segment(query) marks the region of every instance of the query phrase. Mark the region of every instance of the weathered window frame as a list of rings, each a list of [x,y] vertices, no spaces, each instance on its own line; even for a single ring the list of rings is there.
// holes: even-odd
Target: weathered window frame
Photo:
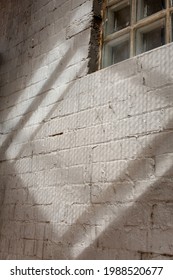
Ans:
[[[165,44],[172,42],[173,30],[172,26],[173,24],[173,0],[165,0],[165,5],[164,9],[157,12],[151,15],[138,19],[137,7],[138,2],[143,0],[106,0],[104,8],[103,27],[103,40],[102,63],[102,67],[106,67],[115,63],[110,58],[111,54],[109,52],[109,46],[114,43],[118,42],[120,40],[128,34],[130,47],[129,48],[129,58],[146,51],[144,49],[140,49],[139,44],[139,39],[137,35],[139,31],[143,32],[147,32],[147,28],[152,30],[152,25],[156,24],[165,26],[164,43]],[[116,10],[120,5],[124,7],[126,5],[130,5],[131,9],[130,16],[130,23],[129,25],[111,33],[107,30],[109,22],[108,12],[112,9]]]

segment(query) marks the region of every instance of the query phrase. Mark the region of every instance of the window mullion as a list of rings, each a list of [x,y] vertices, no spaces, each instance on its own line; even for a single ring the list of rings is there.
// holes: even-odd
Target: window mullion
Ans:
[[[130,32],[131,28],[130,26],[127,27],[121,30],[111,34],[107,35],[104,41],[106,43],[118,38]]]
[[[170,0],[166,0],[166,43],[170,43],[170,39],[171,29],[170,19],[171,15],[169,7],[170,5]]]
[[[150,16],[143,19],[142,19],[135,24],[134,27],[136,29],[140,28],[144,26],[152,23],[160,19],[165,18],[166,14],[166,11],[161,11],[156,14]]]
[[[132,0],[131,3],[131,24],[130,39],[130,57],[133,57],[135,54],[135,36],[134,25],[136,22],[136,0]]]

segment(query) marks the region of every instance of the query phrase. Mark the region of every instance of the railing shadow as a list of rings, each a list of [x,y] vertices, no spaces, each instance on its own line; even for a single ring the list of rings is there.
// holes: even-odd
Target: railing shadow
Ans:
[[[123,247],[123,242],[128,248],[128,243],[130,244],[130,240],[128,241],[128,236],[122,237],[121,232],[123,227],[126,226],[129,232],[128,225],[124,224],[124,214],[126,217],[126,222],[128,219],[132,220],[130,217],[133,212],[134,204],[142,204],[147,210],[147,221],[145,233],[145,241],[143,245],[135,248],[134,243],[129,250],[135,254],[130,255],[128,249],[126,253],[127,258],[141,258],[149,256],[152,258],[152,255],[156,257],[161,255],[162,257],[169,258],[173,257],[171,252],[173,240],[170,238],[168,248],[162,248],[159,243],[155,244],[155,248],[152,244],[156,238],[159,230],[162,230],[162,226],[158,223],[155,227],[153,220],[153,214],[158,221],[160,213],[153,213],[153,207],[158,206],[160,202],[166,205],[166,203],[172,203],[172,197],[171,193],[172,189],[172,177],[171,172],[173,168],[170,164],[164,172],[159,176],[157,175],[155,179],[151,178],[145,178],[145,189],[142,190],[134,201],[129,200],[129,207],[122,211],[122,221],[121,218],[121,206],[119,209],[119,213],[120,217],[117,217],[118,209],[115,213],[116,219],[110,222],[105,221],[106,226],[102,228],[100,219],[104,225],[104,219],[108,219],[107,209],[113,205],[112,200],[112,196],[114,196],[116,202],[116,194],[119,193],[119,187],[125,174],[128,174],[127,179],[132,180],[133,192],[137,188],[139,188],[141,182],[135,178],[134,173],[145,168],[145,160],[140,162],[140,161],[131,160],[128,164],[128,169],[123,171],[116,182],[103,190],[102,194],[98,194],[98,202],[97,199],[81,214],[76,213],[76,220],[74,216],[74,227],[69,225],[69,229],[63,234],[61,238],[56,237],[56,235],[52,246],[50,241],[48,241],[48,247],[52,248],[52,256],[50,252],[49,258],[56,258],[57,254],[55,247],[56,244],[61,254],[59,258],[71,258],[74,254],[69,255],[70,250],[73,251],[68,244],[73,239],[73,245],[78,244],[80,248],[78,248],[78,253],[76,253],[76,258],[83,258],[87,259],[98,258],[105,258],[105,252],[106,248],[114,248],[114,253],[106,256],[109,258],[124,258],[123,254],[121,254],[121,250]],[[143,148],[135,157],[136,158],[144,159],[149,158],[154,159],[154,165],[156,156],[173,152],[173,149],[170,143],[172,143],[172,119],[167,123],[163,123],[164,128],[161,134],[158,132],[152,141]],[[128,196],[132,189],[128,191],[126,186],[124,197],[114,205],[117,207],[121,204],[124,198],[127,204],[126,196]],[[164,225],[163,228],[171,232],[173,224],[172,222]],[[155,71],[154,75],[157,76],[157,80],[163,80],[164,76]],[[94,226],[98,227],[98,233],[93,233],[94,229]],[[112,239],[112,243],[108,241],[110,235],[115,235]],[[151,237],[151,233],[156,228],[157,233]],[[117,229],[118,245],[116,241],[116,235],[114,229]],[[160,184],[165,186],[165,189],[161,190]],[[62,244],[66,244],[66,251]],[[91,181],[91,189],[94,185]],[[85,237],[89,239],[89,244],[85,238]],[[165,190],[168,194],[163,194]],[[90,245],[85,247],[85,243]],[[142,220],[143,217],[137,217]],[[165,148],[169,145],[169,149]],[[160,192],[160,196],[158,196],[158,192]],[[96,240],[92,243],[92,239]],[[137,207],[135,212],[138,212]],[[141,216],[144,214],[141,211]],[[117,255],[116,250],[119,250]],[[78,227],[74,228],[76,224]],[[170,78],[168,85],[171,81]],[[111,190],[114,189],[115,193]],[[165,98],[163,94],[162,98]],[[136,240],[134,241],[138,244]]]
[[[22,194],[18,195],[17,200],[10,211],[12,219],[14,218],[15,209],[18,205],[18,201],[22,201],[22,208],[27,205],[25,196],[30,197],[29,200],[33,203],[28,205],[28,210],[31,205],[35,205],[37,209],[33,216],[38,215],[39,219],[32,218],[35,228],[38,221],[43,220],[46,231],[48,235],[40,240],[36,246],[36,237],[31,234],[29,241],[23,237],[17,241],[22,244],[26,243],[22,250],[28,250],[20,254],[20,258],[23,255],[31,254],[31,258],[42,258],[65,259],[63,258],[73,259],[74,255],[79,259],[94,259],[105,258],[104,249],[109,247],[110,256],[107,252],[107,258],[124,258],[120,252],[125,251],[126,258],[141,258],[149,252],[151,257],[153,253],[156,256],[161,255],[167,257],[173,256],[168,248],[162,250],[158,248],[152,248],[152,240],[149,235],[155,227],[158,234],[159,226],[155,225],[153,220],[154,218],[153,209],[159,206],[158,201],[163,197],[163,202],[172,203],[171,191],[172,187],[166,179],[162,179],[171,171],[172,166],[163,174],[161,180],[159,177],[150,185],[151,181],[145,185],[149,184],[147,188],[138,193],[135,201],[128,200],[129,204],[127,208],[121,205],[120,201],[116,201],[116,195],[119,191],[119,183],[122,183],[122,178],[124,174],[128,174],[128,178],[131,178],[134,191],[140,182],[134,180],[133,170],[144,169],[143,162],[137,163],[132,160],[128,165],[128,170],[124,170],[117,181],[103,191],[99,196],[90,206],[86,208],[84,212],[76,218],[73,225],[66,224],[67,230],[60,238],[58,232],[54,232],[57,237],[52,237],[52,225],[50,219],[46,215],[44,216],[41,208],[39,209],[37,202],[29,193],[29,188],[23,187],[22,180],[20,183],[22,187]],[[136,157],[142,158],[146,155],[153,158],[159,154],[164,154],[166,143],[172,142],[172,136],[171,131],[172,120],[165,125],[171,130],[165,132],[165,136],[159,134]],[[9,248],[12,253],[15,248],[9,242],[13,244],[17,244],[14,240],[13,230],[10,231],[12,241],[6,241],[5,245],[1,245]],[[162,183],[168,187],[168,197],[163,196],[162,188],[159,187]],[[116,219],[109,220],[109,209],[111,207],[116,209],[110,210],[110,213],[115,213]],[[5,193],[5,201],[8,201],[7,197],[12,200],[12,194]],[[141,228],[141,233],[132,230],[137,225]],[[125,189],[124,199],[132,191]],[[39,253],[33,253],[36,247],[40,245]],[[7,231],[6,227],[2,227],[2,236],[4,231],[4,237]],[[29,210],[20,212],[29,217]],[[10,168],[12,174],[16,174],[12,164]],[[134,211],[137,212],[135,215],[137,222],[133,222]],[[144,231],[144,236],[142,245],[140,238]],[[171,225],[165,225],[168,230],[172,230]],[[77,253],[74,253],[71,247],[76,247]],[[158,190],[161,192],[158,199],[156,199]],[[116,192],[113,199],[112,188]],[[24,223],[28,220],[23,217],[22,222]],[[96,228],[97,233],[92,234],[94,228]],[[53,198],[47,204],[53,204]],[[137,233],[140,235],[139,240],[136,239]],[[148,213],[143,218],[143,211]],[[106,197],[106,202],[104,206],[102,203]],[[37,131],[33,133],[32,138],[36,135]],[[31,252],[27,253],[30,247],[32,248]],[[4,190],[10,191],[4,186]],[[115,202],[111,203],[111,201],[115,198]],[[3,211],[1,217],[5,217]],[[127,229],[127,235],[123,234]],[[153,146],[154,153],[151,152]],[[89,241],[84,239],[89,237]],[[6,257],[10,258],[9,253]],[[87,249],[84,244],[87,243]],[[142,212],[138,211],[142,208]],[[143,224],[143,219],[146,222]]]
[[[10,162],[8,166],[9,171],[8,178],[3,177],[2,183],[1,210],[1,257],[10,259],[18,256],[18,258],[45,259],[105,259],[105,250],[107,250],[107,258],[135,258],[139,259],[147,257],[147,254],[157,256],[172,257],[172,220],[157,217],[163,212],[162,203],[171,207],[173,199],[172,194],[172,165],[167,168],[165,172],[153,180],[145,178],[144,183],[144,189],[140,189],[142,183],[136,180],[133,171],[144,168],[144,161],[138,162],[131,160],[128,164],[127,170],[123,170],[117,179],[95,199],[92,193],[90,206],[86,205],[85,210],[81,213],[70,213],[69,217],[61,225],[58,223],[57,231],[53,232],[52,216],[54,215],[52,205],[56,203],[53,190],[47,191],[44,199],[40,202],[39,191],[36,198],[32,193],[32,186],[23,183],[23,181],[16,173],[16,167]],[[60,61],[57,67],[43,86],[39,93],[44,92],[38,102],[33,100],[26,112],[26,116],[18,122],[14,129],[7,137],[0,149],[1,158],[6,157],[6,152],[17,135],[31,117],[33,113],[39,106],[46,96],[46,92],[53,84],[57,78],[57,74],[60,66],[62,72],[65,68],[68,62],[69,53],[67,52],[66,56]],[[166,143],[172,140],[172,119],[166,124],[169,129],[164,136],[157,134],[153,141],[146,145],[137,156],[139,158],[144,158],[153,145],[155,151],[148,158],[162,154]],[[168,233],[168,243],[166,248],[162,247],[158,239],[159,234],[164,240],[166,229]],[[125,180],[125,191],[123,194],[122,185],[122,177],[130,181],[132,185],[132,188],[127,189]],[[30,136],[30,141],[33,140],[44,124],[44,121]],[[45,118],[50,118],[57,105],[55,104]],[[70,89],[70,83],[60,97],[63,98]],[[14,190],[16,186],[9,187],[13,182],[17,182],[18,188],[17,192]],[[135,196],[135,200],[129,199],[131,190]],[[164,77],[159,73],[155,73],[158,80]],[[62,188],[59,192],[59,198],[64,197]],[[62,225],[66,228],[65,233],[61,234],[61,229]],[[32,180],[35,187],[35,178],[31,172],[28,176],[33,176]],[[117,199],[117,194],[122,191],[121,199]],[[73,225],[69,224],[69,219],[75,220]],[[18,152],[17,159],[22,153],[24,148]],[[161,228],[159,219],[163,219],[162,222],[163,229]],[[91,180],[90,188],[94,187]],[[167,191],[162,188],[162,183]],[[59,65],[63,63],[63,68]],[[119,76],[124,76],[120,72]],[[124,199],[125,204],[121,203]],[[59,217],[56,221],[60,222]]]
[[[47,245],[52,251],[48,256],[53,259],[57,257],[57,253],[56,244],[59,249],[60,254],[57,259],[66,258],[73,258],[73,248],[77,259],[105,259],[105,255],[107,259],[140,259],[148,255],[152,256],[173,257],[172,252],[173,239],[172,241],[173,224],[169,217],[163,217],[166,211],[162,205],[167,205],[171,207],[173,200],[172,189],[173,189],[171,173],[173,169],[173,165],[169,166],[167,170],[154,179],[146,178],[140,181],[135,180],[133,172],[146,168],[143,161],[136,162],[133,159],[128,165],[128,169],[122,172],[116,182],[110,183],[109,188],[101,189],[91,206],[86,208],[82,214],[75,213],[77,217],[74,224],[70,226],[63,236],[60,238],[54,234],[54,240],[51,246],[52,241],[47,241]],[[160,155],[161,150],[165,148],[165,144],[172,141],[173,134],[168,135],[166,132],[165,136],[157,136],[138,156],[144,157],[152,147],[158,147],[155,151],[156,155],[158,150]],[[122,176],[127,173],[133,184],[129,187],[129,181],[125,181],[122,185]],[[167,247],[162,246],[162,234],[166,241],[166,229],[168,234],[167,243]],[[90,184],[92,189],[94,184]]]

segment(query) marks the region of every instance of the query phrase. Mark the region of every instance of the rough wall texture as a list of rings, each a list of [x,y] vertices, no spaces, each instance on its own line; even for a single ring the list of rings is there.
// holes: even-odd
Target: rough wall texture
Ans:
[[[88,58],[88,49],[90,37],[90,20],[93,1],[52,1],[48,0],[32,1],[19,1],[1,1],[1,59],[0,77],[1,81],[0,108],[1,125],[0,130],[0,173],[1,179],[0,198],[0,258],[13,259],[166,259],[173,258],[173,105],[173,44],[171,44],[79,79],[87,73]]]

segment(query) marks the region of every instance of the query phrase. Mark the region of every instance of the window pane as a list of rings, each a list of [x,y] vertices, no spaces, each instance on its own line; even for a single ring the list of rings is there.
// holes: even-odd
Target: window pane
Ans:
[[[128,5],[128,6],[114,13],[114,27],[115,31],[121,30],[122,29],[130,25],[130,5]]]
[[[106,27],[106,34],[110,34],[120,30],[130,25],[130,19],[131,15],[130,8],[131,8],[129,2],[123,1],[118,4],[108,8],[108,13]]]
[[[129,58],[130,56],[130,46],[129,35],[127,34],[121,38],[119,38],[116,40],[105,45],[104,62],[103,60],[104,67],[114,64]]]
[[[163,45],[165,44],[165,27],[163,23],[163,19],[162,21],[156,22],[154,24],[147,26],[144,28],[138,30],[137,33],[136,39],[137,43],[137,49],[136,53],[139,54],[153,49]]]
[[[170,0],[170,5],[173,6],[173,0]]]
[[[146,51],[156,48],[165,44],[165,29],[163,28],[158,28],[158,29],[151,31],[145,34],[143,34],[143,41],[144,47],[144,51]]]
[[[138,15],[137,16],[138,20],[151,15],[161,10],[165,9],[165,0],[138,0],[138,6],[137,11]]]

